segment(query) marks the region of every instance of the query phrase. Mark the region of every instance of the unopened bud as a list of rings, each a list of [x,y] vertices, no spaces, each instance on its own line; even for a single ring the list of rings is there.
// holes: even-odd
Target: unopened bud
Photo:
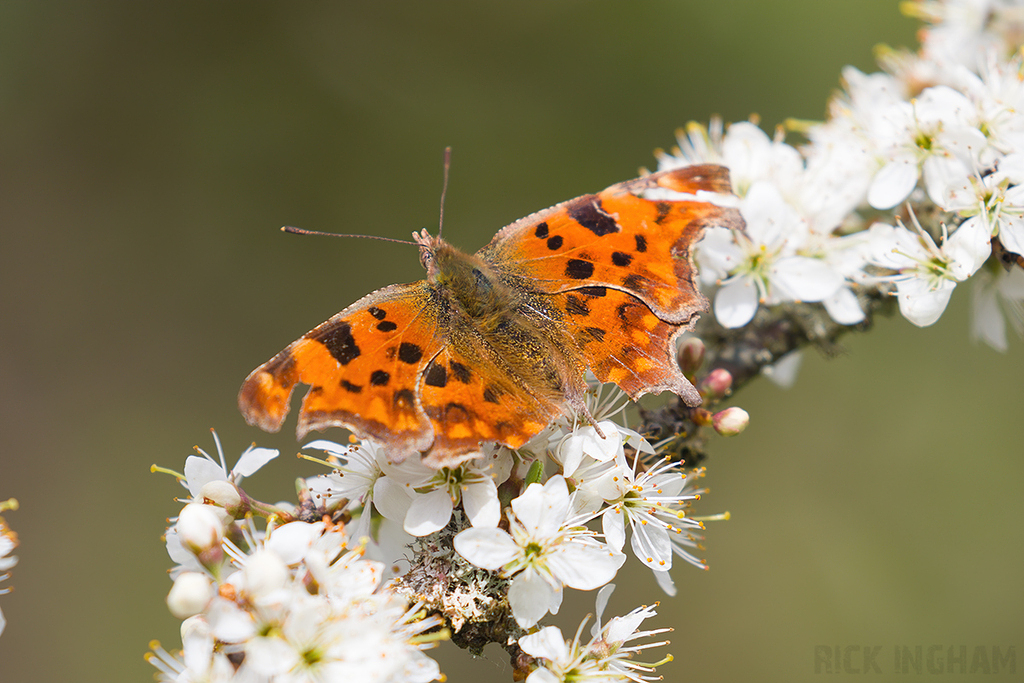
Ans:
[[[744,409],[735,406],[724,409],[713,416],[712,423],[715,431],[724,436],[733,436],[738,434],[745,430],[749,423],[749,414]]]
[[[206,608],[214,594],[210,579],[204,575],[197,572],[184,572],[177,577],[166,599],[169,610],[176,618],[185,619],[200,613]]]
[[[680,365],[684,375],[691,379],[698,372],[704,361],[706,352],[706,347],[702,340],[697,337],[689,337],[683,343],[680,349],[679,359]]]
[[[287,567],[282,559],[274,552],[267,550],[260,550],[248,558],[244,570],[245,591],[253,598],[263,597],[285,586],[289,576]]]
[[[223,539],[224,527],[216,507],[198,503],[190,503],[182,509],[175,527],[184,547],[198,555],[215,547],[219,547]]]
[[[200,490],[200,497],[211,504],[223,508],[234,519],[243,518],[249,507],[243,504],[243,500],[237,488],[230,482],[218,479],[207,482]]]
[[[713,400],[720,399],[726,396],[731,390],[733,382],[732,375],[726,369],[718,368],[709,373],[700,384],[700,390],[704,395]]]

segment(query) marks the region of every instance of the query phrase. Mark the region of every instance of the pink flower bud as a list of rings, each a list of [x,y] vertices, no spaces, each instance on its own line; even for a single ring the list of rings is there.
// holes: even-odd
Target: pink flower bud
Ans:
[[[744,409],[733,406],[716,413],[713,417],[712,423],[715,431],[724,436],[733,436],[742,432],[749,425],[749,415]]]
[[[733,379],[730,373],[726,369],[719,368],[710,372],[700,384],[700,391],[713,400],[724,398],[731,390]]]
[[[680,366],[685,376],[692,378],[700,368],[704,361],[705,357],[706,349],[705,345],[701,339],[696,337],[688,337],[681,346],[679,357]]]

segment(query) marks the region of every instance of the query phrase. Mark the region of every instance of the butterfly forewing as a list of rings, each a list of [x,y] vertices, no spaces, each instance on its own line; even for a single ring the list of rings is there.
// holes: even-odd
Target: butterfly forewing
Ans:
[[[550,293],[596,285],[624,290],[643,300],[661,319],[684,324],[698,311],[706,309],[707,303],[696,287],[690,248],[706,225],[742,226],[737,210],[727,209],[702,201],[651,200],[638,196],[649,190],[669,190],[694,196],[699,191],[729,193],[728,172],[722,167],[704,165],[658,173],[612,186],[597,195],[586,195],[529,216],[504,228],[478,255],[495,263],[498,270],[527,287]]]
[[[418,383],[422,370],[444,344],[445,334],[437,327],[436,302],[426,282],[388,287],[368,296],[303,336],[247,378],[239,395],[239,405],[248,422],[272,432],[279,429],[287,413],[290,396],[297,382],[311,386],[302,403],[297,429],[300,440],[309,430],[337,426],[351,427],[361,435],[379,439],[403,455],[431,447],[433,431],[420,406]]]

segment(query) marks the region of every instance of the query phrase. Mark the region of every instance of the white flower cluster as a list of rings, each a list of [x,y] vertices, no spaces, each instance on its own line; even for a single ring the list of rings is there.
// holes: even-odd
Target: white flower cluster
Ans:
[[[0,515],[0,582],[4,581],[10,577],[8,570],[17,564],[18,558],[12,554],[18,544],[17,534],[8,526],[4,518]],[[18,501],[12,498],[6,501],[0,502],[0,512],[18,509]],[[6,619],[0,611],[0,635],[6,629]],[[0,589],[0,596],[10,592],[10,588]]]
[[[455,551],[475,565],[513,579],[507,596],[515,618],[524,629],[534,626],[547,612],[558,613],[564,585],[581,590],[593,590],[610,582],[623,562],[627,525],[631,533],[631,547],[637,558],[654,570],[659,583],[668,593],[675,593],[669,573],[674,555],[698,567],[707,567],[689,551],[698,547],[703,523],[687,515],[689,504],[700,497],[696,484],[703,470],[686,473],[669,460],[652,462],[655,449],[637,433],[606,418],[593,427],[566,420],[557,421],[517,453],[492,446],[483,454],[456,467],[434,470],[409,460],[397,465],[387,462],[386,449],[369,442],[346,447],[322,439],[306,446],[327,452],[339,464],[333,473],[307,481],[311,490],[328,511],[343,511],[355,517],[351,527],[368,530],[373,511],[415,537],[437,532],[450,522],[454,508],[460,504],[472,526],[455,536]],[[530,482],[511,502],[505,518],[509,531],[498,528],[503,516],[497,487],[511,481],[525,482],[530,465],[541,462],[548,457],[560,471],[545,481]],[[589,408],[597,418],[616,412],[611,400],[597,392],[588,396]],[[604,534],[589,529],[585,523],[600,517]],[[395,536],[388,545],[401,546],[403,541]]]
[[[297,506],[278,505],[266,530],[257,530],[250,511],[270,512],[268,507],[251,500],[238,486],[241,480],[277,455],[277,450],[250,448],[232,469],[204,454],[188,458],[181,480],[192,495],[166,536],[168,552],[178,565],[170,572],[175,581],[166,601],[172,613],[184,620],[181,628],[183,649],[178,657],[155,645],[148,659],[159,671],[159,680],[171,682],[321,683],[359,681],[425,682],[442,678],[436,663],[422,652],[438,638],[423,632],[442,626],[439,617],[427,617],[388,588],[384,563],[367,559],[367,540],[352,537],[351,529],[327,516],[316,522],[299,521]]]
[[[907,10],[930,21],[918,53],[889,51],[881,60],[883,72],[867,75],[849,66],[843,73],[844,90],[832,100],[825,123],[790,122],[809,142],[797,148],[787,143],[781,130],[772,139],[751,122],[736,123],[724,130],[719,120],[708,129],[692,123],[671,154],[659,153],[660,169],[707,162],[728,165],[747,232],[710,228],[695,253],[703,283],[714,287],[714,316],[727,329],[748,325],[761,305],[771,306],[788,302],[820,302],[834,322],[852,326],[865,318],[857,293],[894,288],[902,315],[918,326],[928,326],[940,318],[956,285],[970,278],[977,282],[972,335],[1000,350],[1006,349],[1005,313],[1019,331],[1024,320],[1024,271],[1011,263],[1024,255],[1024,81],[1021,51],[1024,15],[1020,2],[1005,0],[923,1],[904,3]]]
[[[220,681],[430,681],[441,677],[436,664],[422,652],[443,636],[435,632],[444,622],[394,592],[387,575],[399,572],[413,536],[426,536],[448,527],[458,507],[470,525],[454,537],[454,550],[471,563],[510,580],[506,600],[519,626],[530,630],[547,614],[559,611],[564,587],[590,591],[608,585],[624,562],[627,534],[634,555],[652,569],[665,591],[675,592],[668,572],[675,556],[701,568],[706,566],[690,552],[699,545],[703,523],[689,515],[689,505],[701,496],[696,484],[703,471],[682,472],[677,464],[656,457],[655,448],[638,434],[606,418],[622,411],[622,395],[594,391],[588,406],[599,421],[595,427],[560,419],[519,452],[490,447],[476,459],[436,471],[414,462],[389,463],[386,448],[369,441],[345,446],[319,439],[306,447],[327,452],[331,473],[309,479],[297,505],[260,503],[249,496],[239,484],[279,453],[251,446],[229,470],[217,441],[218,458],[190,455],[179,478],[190,494],[166,537],[167,551],[176,564],[167,606],[182,621],[182,653],[174,656],[155,644],[149,657],[165,682]],[[552,660],[553,630],[527,652],[550,661],[536,680],[548,680],[552,670],[598,667],[611,680],[642,680],[625,662],[634,650],[622,644],[649,633],[633,633],[654,610],[643,608],[595,633],[589,646],[572,645]],[[541,473],[545,462],[557,472],[545,480]],[[263,531],[255,523],[256,516],[270,520]],[[604,533],[587,527],[599,519]],[[498,488],[507,493],[503,511]]]

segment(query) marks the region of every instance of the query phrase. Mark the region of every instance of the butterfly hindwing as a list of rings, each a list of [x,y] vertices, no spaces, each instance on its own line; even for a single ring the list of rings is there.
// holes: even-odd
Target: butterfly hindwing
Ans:
[[[477,450],[481,441],[495,441],[517,449],[562,412],[561,406],[536,395],[517,382],[503,369],[485,361],[482,353],[458,348],[461,344],[451,344],[443,349],[425,369],[421,386],[422,405],[434,428],[435,438],[428,460],[441,463],[455,461],[459,454]]]
[[[684,377],[675,359],[674,340],[687,326],[662,320],[637,298],[622,291],[600,286],[592,286],[554,295],[553,300],[565,313],[564,323],[570,330],[591,370],[600,382],[614,382],[635,400],[645,393],[673,392],[690,404],[699,404],[700,397],[693,385]]]

